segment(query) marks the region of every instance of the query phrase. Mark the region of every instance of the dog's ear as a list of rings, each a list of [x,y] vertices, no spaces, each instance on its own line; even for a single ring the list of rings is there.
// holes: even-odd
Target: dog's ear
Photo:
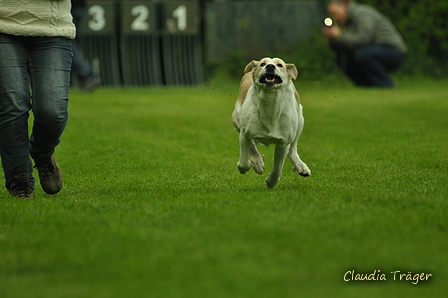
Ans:
[[[245,68],[244,72],[247,73],[251,72],[259,63],[259,61],[252,60],[250,63],[249,62]]]
[[[291,78],[295,80],[296,79],[298,75],[298,71],[295,65],[293,64],[286,64],[286,68],[291,77]]]

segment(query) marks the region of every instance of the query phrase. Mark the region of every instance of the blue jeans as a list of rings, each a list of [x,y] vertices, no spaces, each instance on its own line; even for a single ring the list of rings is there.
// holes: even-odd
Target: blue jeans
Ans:
[[[73,41],[73,55],[72,72],[78,79],[83,80],[87,79],[94,75],[91,67],[87,59],[86,59],[82,50],[79,46],[76,37]],[[77,28],[81,26],[81,22],[83,17],[85,13],[85,9],[83,8],[73,7],[71,11],[73,18],[73,22]]]
[[[339,52],[336,59],[338,65],[342,70],[356,85],[366,87],[392,87],[395,85],[390,73],[397,70],[404,62],[405,55],[390,47],[382,45],[373,45],[371,46],[364,47],[352,52]]]
[[[30,153],[34,154],[52,152],[59,143],[68,119],[68,99],[72,58],[72,41],[62,37],[28,37],[14,36],[0,33],[0,149],[7,190],[14,186],[14,176],[19,176],[30,174],[30,185],[33,189],[36,181],[32,175],[33,168],[30,157]],[[29,110],[33,110],[34,120],[30,138],[28,129]]]

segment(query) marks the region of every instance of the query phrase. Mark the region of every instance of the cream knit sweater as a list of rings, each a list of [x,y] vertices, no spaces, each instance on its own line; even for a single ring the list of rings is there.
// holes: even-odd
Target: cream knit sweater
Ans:
[[[72,39],[75,37],[75,27],[72,21],[71,10],[71,4],[70,0],[0,0],[0,33],[4,33],[12,35],[22,36],[53,37],[57,36]]]

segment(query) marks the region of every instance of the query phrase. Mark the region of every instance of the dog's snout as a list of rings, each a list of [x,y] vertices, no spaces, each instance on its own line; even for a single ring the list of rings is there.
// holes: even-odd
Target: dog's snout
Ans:
[[[275,69],[275,65],[273,64],[270,64],[266,65],[266,70],[269,71],[274,71]]]

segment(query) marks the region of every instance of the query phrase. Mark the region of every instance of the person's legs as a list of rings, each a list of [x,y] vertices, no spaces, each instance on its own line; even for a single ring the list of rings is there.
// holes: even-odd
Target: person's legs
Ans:
[[[10,190],[16,185],[16,177],[29,176],[29,187],[34,188],[35,180],[31,174],[33,169],[29,155],[28,118],[31,107],[27,73],[27,60],[28,52],[22,38],[0,33],[0,52],[2,56],[0,60],[0,149],[3,167],[6,183],[6,188]]]
[[[78,44],[78,36],[72,41],[73,45],[73,54],[72,73],[78,80],[79,85],[82,90],[87,92],[92,91],[100,85],[101,81],[98,75],[94,74],[91,66],[88,60],[85,56],[81,48]],[[76,27],[80,26],[85,10],[83,7],[73,7],[72,10],[73,21]]]
[[[385,87],[394,87],[394,82],[389,73],[398,69],[403,63],[404,59],[404,55],[390,47],[379,45],[373,45],[375,46],[364,47],[355,52],[355,60],[364,77],[368,78],[368,86]]]
[[[88,61],[85,57],[83,52],[79,46],[78,47],[77,38],[72,40],[73,46],[73,56],[72,71],[80,80],[86,79],[91,76],[93,76],[93,73]],[[73,22],[78,29],[81,25],[81,21],[83,16],[85,12],[84,8],[80,8],[74,7],[71,12],[73,17]]]
[[[59,192],[62,188],[62,174],[60,169],[55,160],[53,153],[55,148],[60,142],[60,138],[66,126],[68,118],[68,98],[70,82],[70,75],[72,59],[72,42],[66,38],[55,37],[51,38],[33,38],[29,45],[29,70],[32,88],[32,107],[34,116],[34,120],[30,142],[30,153],[35,161],[39,174],[41,185],[45,192],[52,194]]]
[[[336,62],[339,67],[342,71],[355,85],[360,86],[369,86],[369,81],[362,71],[358,66],[355,60],[354,52],[338,52],[336,58]]]
[[[76,75],[78,79],[83,80],[85,80],[93,76],[93,72],[90,66],[90,65],[85,57],[83,52],[79,46],[78,45],[76,40],[73,40],[73,63],[72,68],[74,75]]]
[[[29,59],[29,63],[32,92],[32,104],[34,119],[32,133],[30,138],[31,148],[30,152],[34,154],[51,152],[59,144],[61,136],[67,123],[68,117],[68,106],[71,62],[72,60],[72,44],[70,40],[63,38],[54,37],[52,38],[35,38],[30,47]]]

